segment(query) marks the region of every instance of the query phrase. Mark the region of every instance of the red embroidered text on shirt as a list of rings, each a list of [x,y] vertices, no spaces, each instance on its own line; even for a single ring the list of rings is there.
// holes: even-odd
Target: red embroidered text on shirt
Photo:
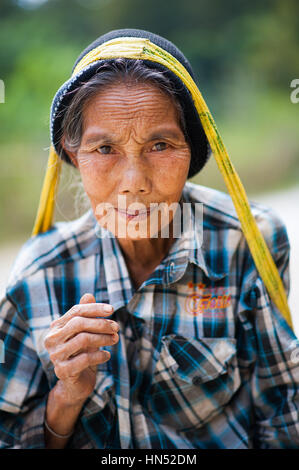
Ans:
[[[213,315],[224,315],[224,311],[231,303],[231,294],[224,292],[224,287],[212,288],[206,288],[205,289],[206,285],[201,283],[195,284],[189,281],[188,286],[193,291],[186,297],[185,304],[185,309],[188,314],[195,316],[199,314],[204,314],[213,313]]]

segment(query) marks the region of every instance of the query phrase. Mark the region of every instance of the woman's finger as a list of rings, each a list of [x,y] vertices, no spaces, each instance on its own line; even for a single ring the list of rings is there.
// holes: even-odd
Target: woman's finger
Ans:
[[[85,293],[81,298],[79,304],[94,303],[96,303],[96,300],[93,294],[89,293]]]
[[[82,332],[77,335],[51,352],[50,357],[52,363],[56,363],[58,361],[62,362],[67,360],[73,356],[77,355],[82,352],[96,350],[101,347],[113,345],[117,343],[119,339],[117,333],[112,334],[95,334]]]
[[[55,320],[51,324],[51,328],[54,327],[61,328],[71,319],[76,316],[93,317],[110,316],[113,312],[113,306],[108,304],[102,303],[88,303],[84,304],[77,304],[73,306],[70,310],[61,317]]]
[[[70,378],[78,376],[83,370],[91,366],[94,366],[105,362],[110,359],[110,353],[104,350],[95,351],[85,352],[78,355],[64,362],[60,362],[55,366],[54,371],[57,377],[62,380],[66,380]]]
[[[49,330],[44,340],[44,344],[47,349],[52,349],[66,342],[78,334],[83,332],[97,334],[104,334],[111,335],[119,330],[119,326],[116,322],[108,320],[104,318],[92,319],[94,318],[85,318],[81,316],[77,316],[72,318],[66,325],[60,328],[53,328]]]

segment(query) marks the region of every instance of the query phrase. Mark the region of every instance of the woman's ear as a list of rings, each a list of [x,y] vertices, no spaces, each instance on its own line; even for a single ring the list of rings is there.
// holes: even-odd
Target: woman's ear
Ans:
[[[77,157],[76,153],[69,150],[69,149],[66,145],[65,141],[65,137],[64,135],[61,139],[61,145],[75,167],[78,168],[78,164]]]

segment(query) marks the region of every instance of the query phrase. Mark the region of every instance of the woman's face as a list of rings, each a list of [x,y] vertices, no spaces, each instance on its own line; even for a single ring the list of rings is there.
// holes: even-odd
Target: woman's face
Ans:
[[[73,154],[68,153],[81,173],[82,181],[95,215],[100,225],[110,230],[116,236],[136,239],[156,235],[167,222],[172,220],[173,212],[169,211],[157,219],[157,211],[147,212],[156,203],[165,203],[164,208],[179,201],[188,173],[191,155],[190,150],[180,126],[178,112],[170,97],[151,84],[135,84],[130,86],[123,84],[116,84],[104,89],[88,102],[83,109],[83,124],[81,144],[77,152]]]

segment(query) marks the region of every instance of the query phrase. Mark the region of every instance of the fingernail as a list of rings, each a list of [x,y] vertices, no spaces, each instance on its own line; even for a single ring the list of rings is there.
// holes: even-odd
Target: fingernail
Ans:
[[[118,341],[118,335],[114,333],[112,336],[112,340],[114,344],[115,343]]]
[[[104,307],[104,311],[108,313],[108,312],[112,312],[113,308],[111,305],[105,305]]]
[[[108,351],[104,350],[102,350],[103,354],[104,354],[104,358],[106,359],[110,358],[110,353]]]
[[[119,330],[119,325],[117,323],[113,322],[111,325],[112,330],[116,332]]]

